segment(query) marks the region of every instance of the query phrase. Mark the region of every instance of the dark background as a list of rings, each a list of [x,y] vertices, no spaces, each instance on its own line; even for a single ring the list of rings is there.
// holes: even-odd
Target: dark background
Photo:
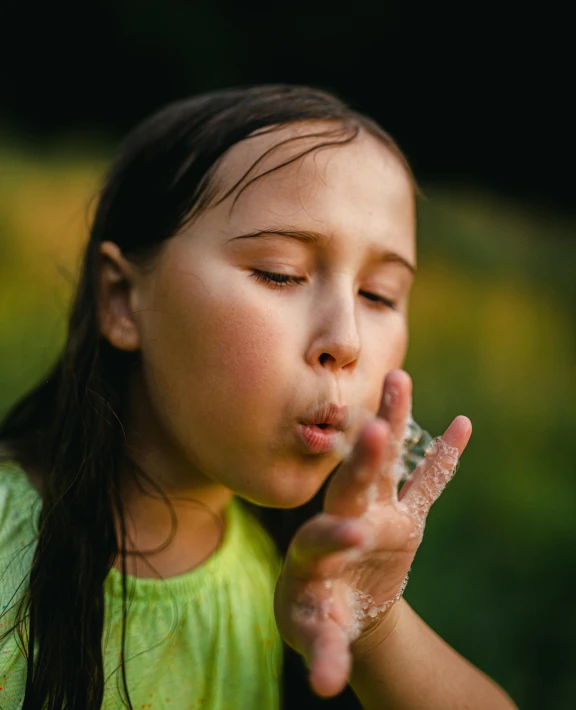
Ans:
[[[0,121],[35,140],[73,131],[116,140],[144,116],[171,100],[196,92],[229,85],[271,82],[304,83],[331,89],[357,108],[375,117],[399,141],[420,180],[456,180],[484,186],[563,210],[573,210],[574,118],[574,61],[568,38],[562,36],[562,18],[549,30],[541,17],[530,28],[524,18],[511,18],[508,27],[497,16],[484,27],[471,8],[469,17],[412,17],[410,22],[391,22],[386,13],[342,16],[301,16],[283,8],[276,14],[227,14],[201,10],[194,4],[115,1],[71,7],[37,3],[7,4],[2,9]]]
[[[482,6],[425,17],[411,5],[409,22],[392,22],[388,13],[340,16],[301,16],[280,5],[274,15],[220,14],[188,4],[117,1],[73,6],[5,3],[0,6],[0,415],[47,370],[65,338],[65,314],[86,237],[86,207],[119,139],[135,124],[166,103],[198,92],[229,86],[273,82],[301,83],[327,89],[376,119],[400,143],[429,199],[419,201],[419,268],[411,304],[411,340],[406,366],[414,381],[414,418],[435,436],[460,412],[472,418],[474,432],[455,477],[431,512],[404,596],[413,608],[448,643],[505,688],[523,710],[572,710],[576,693],[576,492],[574,446],[576,424],[576,217],[574,190],[573,40],[561,35],[569,19],[538,15],[529,27],[525,13],[505,20],[502,10],[491,16]]]

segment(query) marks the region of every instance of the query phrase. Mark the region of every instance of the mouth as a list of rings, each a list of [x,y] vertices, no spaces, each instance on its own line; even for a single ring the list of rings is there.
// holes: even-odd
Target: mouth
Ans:
[[[342,433],[333,426],[323,423],[316,424],[300,424],[298,428],[300,434],[300,438],[308,453],[312,453],[316,454],[333,452],[337,446]]]
[[[312,426],[324,431],[334,430],[339,431],[343,431],[347,429],[349,425],[349,412],[347,406],[338,406],[334,402],[318,407],[305,418],[302,423],[306,425]]]

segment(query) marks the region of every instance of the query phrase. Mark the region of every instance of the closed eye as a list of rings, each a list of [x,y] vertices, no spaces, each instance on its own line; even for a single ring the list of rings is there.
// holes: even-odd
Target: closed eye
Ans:
[[[281,274],[258,270],[254,270],[251,275],[255,277],[257,282],[262,282],[266,283],[274,288],[285,288],[294,285],[301,285],[306,279],[299,277],[295,277],[285,274]],[[378,295],[361,291],[360,293],[366,297],[371,302],[378,303],[391,309],[396,310],[397,306],[395,302]]]

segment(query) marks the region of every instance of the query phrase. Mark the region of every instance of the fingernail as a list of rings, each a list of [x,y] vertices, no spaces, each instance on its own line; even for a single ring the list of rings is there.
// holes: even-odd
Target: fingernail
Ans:
[[[356,530],[358,526],[355,520],[348,520],[343,522],[338,525],[338,532],[344,535]]]
[[[399,391],[397,387],[392,386],[388,386],[384,396],[384,402],[387,407],[395,403],[398,397]]]
[[[371,474],[371,469],[365,466],[357,466],[355,471],[355,475],[356,479],[360,482],[366,481],[370,478]]]

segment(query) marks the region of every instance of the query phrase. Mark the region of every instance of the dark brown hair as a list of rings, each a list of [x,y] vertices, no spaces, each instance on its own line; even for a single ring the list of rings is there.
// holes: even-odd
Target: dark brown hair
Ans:
[[[23,625],[28,620],[27,675],[23,710],[100,710],[104,691],[102,640],[104,617],[104,580],[120,552],[123,563],[123,593],[122,671],[126,630],[126,543],[122,503],[119,496],[119,464],[124,453],[125,434],[123,428],[129,373],[139,366],[139,353],[121,352],[100,336],[97,318],[97,286],[99,246],[104,240],[116,243],[126,258],[142,267],[152,268],[162,245],[200,211],[221,200],[239,186],[241,180],[224,195],[218,195],[218,162],[228,149],[257,131],[266,132],[293,122],[322,119],[330,122],[313,147],[350,142],[362,128],[378,138],[401,160],[411,178],[410,167],[392,139],[375,122],[351,109],[334,96],[305,86],[267,85],[208,93],[170,105],[137,126],[123,142],[101,191],[69,317],[67,336],[61,355],[41,382],[13,405],[0,425],[0,442],[21,467],[33,466],[42,472],[42,504],[38,526],[39,531],[29,582],[22,599],[17,627],[23,647]],[[283,555],[299,524],[321,510],[324,486],[311,501],[295,510],[264,509],[248,504],[270,532]],[[285,645],[284,704],[289,707],[298,702],[327,704],[309,691],[304,662]],[[328,704],[349,707],[359,706],[349,688]],[[115,531],[115,514],[121,522],[122,535],[119,541]],[[124,675],[124,690],[129,708],[133,708]],[[33,663],[35,644],[39,651]]]

